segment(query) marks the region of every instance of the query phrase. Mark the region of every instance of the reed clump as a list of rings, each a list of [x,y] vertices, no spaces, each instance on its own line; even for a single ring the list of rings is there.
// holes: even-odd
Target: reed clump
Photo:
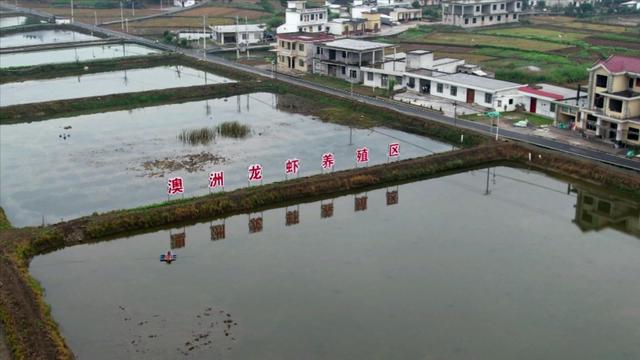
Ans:
[[[247,137],[250,133],[250,126],[242,124],[237,121],[231,121],[229,122],[224,122],[217,126],[215,130],[220,135],[226,137],[234,138],[238,139]]]
[[[179,140],[186,144],[193,145],[206,145],[210,143],[215,140],[216,136],[216,129],[208,127],[204,127],[197,129],[183,129],[178,136]]]

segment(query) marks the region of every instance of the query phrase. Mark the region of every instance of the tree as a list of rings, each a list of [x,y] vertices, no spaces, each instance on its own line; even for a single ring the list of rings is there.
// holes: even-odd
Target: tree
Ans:
[[[412,4],[412,7],[416,9],[421,7],[419,2],[418,0],[414,0]]]
[[[536,2],[536,9],[540,9],[540,10],[545,8],[546,6],[546,4],[544,0],[540,0]]]

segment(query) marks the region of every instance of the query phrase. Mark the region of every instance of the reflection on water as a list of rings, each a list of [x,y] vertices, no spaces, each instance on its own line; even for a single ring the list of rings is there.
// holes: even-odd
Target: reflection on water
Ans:
[[[0,203],[15,226],[39,225],[43,218],[48,223],[101,211],[133,207],[166,200],[167,178],[184,177],[185,197],[208,194],[209,174],[213,171],[225,171],[225,190],[247,186],[247,167],[251,164],[262,164],[265,183],[285,180],[285,159],[300,159],[300,177],[321,173],[320,161],[322,154],[331,151],[336,155],[336,171],[354,167],[355,148],[366,145],[370,150],[370,165],[386,163],[389,142],[402,142],[402,158],[409,158],[450,150],[451,146],[431,139],[384,128],[356,129],[320,121],[310,116],[277,110],[278,97],[267,92],[219,99],[79,116],[12,125],[0,125]],[[192,146],[183,144],[178,138],[181,129],[215,127],[228,121],[237,121],[250,127],[253,134],[243,139],[218,137],[211,144]]]
[[[80,62],[94,60],[147,55],[159,53],[158,50],[135,44],[110,44],[108,45],[85,46],[53,50],[21,52],[5,54],[0,54],[0,68],[16,67],[75,62]]]
[[[640,204],[636,201],[617,196],[604,192],[597,192],[591,189],[587,189],[580,186],[574,186],[570,189],[577,194],[577,202],[575,208],[575,223],[581,230],[586,232],[593,231],[600,231],[607,228],[612,228],[618,231],[640,238]]]
[[[194,359],[330,359],[520,359],[570,359],[583,360],[640,358],[640,282],[640,240],[610,227],[584,233],[572,223],[577,193],[567,190],[567,184],[541,174],[506,168],[470,172],[321,201],[221,219],[187,227],[65,249],[33,259],[30,270],[46,289],[46,300],[67,341],[79,358],[104,359],[125,358],[148,359],[172,359],[185,354]],[[179,239],[185,246],[177,249],[178,260],[167,266],[156,259]],[[231,334],[222,319],[233,319]],[[387,207],[387,200],[395,201],[402,192],[402,201]]]
[[[6,35],[0,37],[0,48],[6,48],[24,46],[40,45],[56,43],[97,40],[101,38],[90,35],[70,30],[64,30],[56,29],[54,30],[42,30],[14,33]]]
[[[165,89],[170,88],[236,82],[227,78],[185,66],[177,65],[173,66],[161,66],[148,68],[114,71],[42,80],[37,80],[0,84],[0,91],[3,95],[0,99],[0,106],[5,106],[21,104],[104,95],[131,92]]]

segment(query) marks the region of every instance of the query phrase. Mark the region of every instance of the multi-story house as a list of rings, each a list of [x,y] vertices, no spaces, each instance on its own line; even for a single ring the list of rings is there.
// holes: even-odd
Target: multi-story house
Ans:
[[[278,70],[283,71],[293,70],[301,72],[312,72],[313,58],[315,51],[315,44],[319,42],[330,41],[334,39],[334,36],[322,33],[287,33],[277,35],[277,66]]]
[[[442,2],[442,20],[444,25],[453,25],[467,28],[496,25],[509,23],[518,22],[519,18],[519,14],[522,10],[524,0],[448,0]]]
[[[582,129],[588,134],[592,134],[603,139],[612,141],[620,145],[624,144],[636,146],[640,145],[640,57],[614,55],[603,61],[600,61],[589,70],[588,103],[586,108],[581,109],[582,114],[578,118],[577,127]]]
[[[385,54],[385,49],[393,47],[392,45],[384,43],[350,39],[340,39],[332,41],[317,44],[314,56],[314,73],[343,79],[353,83],[359,83],[363,81],[361,67],[378,65],[384,62]]]
[[[309,8],[306,7],[306,1],[288,1],[285,16],[285,23],[277,28],[277,34],[286,33],[308,32],[311,33],[325,31],[325,27],[329,19],[328,18],[327,7]]]

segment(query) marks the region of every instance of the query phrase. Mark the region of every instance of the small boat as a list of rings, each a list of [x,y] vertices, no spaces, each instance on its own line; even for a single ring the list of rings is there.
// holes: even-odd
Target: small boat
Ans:
[[[160,257],[160,261],[163,262],[169,263],[169,264],[177,259],[177,255],[173,253],[170,251],[169,251],[165,254],[161,254]]]

